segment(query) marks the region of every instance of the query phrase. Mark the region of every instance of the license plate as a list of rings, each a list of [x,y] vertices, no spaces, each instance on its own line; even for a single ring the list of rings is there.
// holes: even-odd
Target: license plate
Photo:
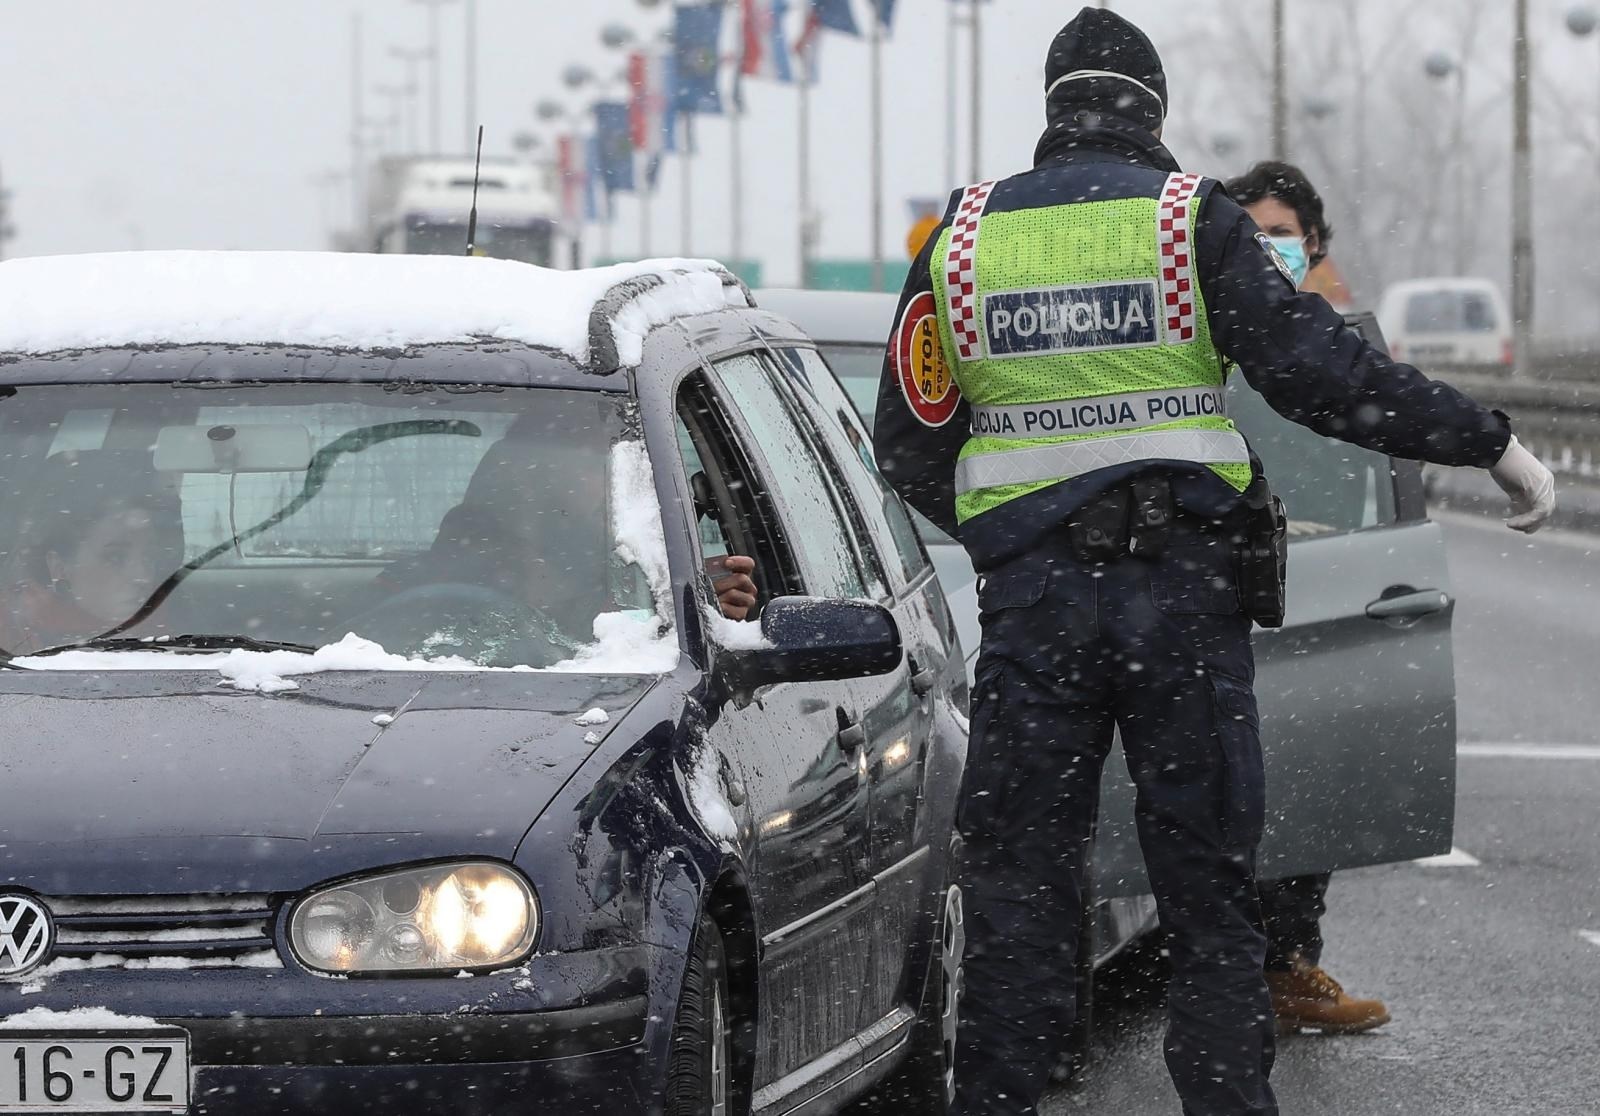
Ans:
[[[141,1112],[184,1113],[189,1107],[190,1079],[187,1033],[177,1030],[53,1032],[0,1030],[0,1113],[73,1112]]]

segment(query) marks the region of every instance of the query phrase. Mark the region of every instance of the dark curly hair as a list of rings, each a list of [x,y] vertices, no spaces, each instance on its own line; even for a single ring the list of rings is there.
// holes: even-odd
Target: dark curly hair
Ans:
[[[1278,161],[1264,161],[1256,164],[1243,174],[1228,181],[1225,186],[1231,197],[1244,207],[1267,198],[1273,198],[1293,209],[1302,228],[1309,234],[1315,234],[1318,241],[1317,251],[1309,257],[1313,267],[1326,258],[1333,231],[1325,216],[1323,201],[1305,173],[1295,165]]]

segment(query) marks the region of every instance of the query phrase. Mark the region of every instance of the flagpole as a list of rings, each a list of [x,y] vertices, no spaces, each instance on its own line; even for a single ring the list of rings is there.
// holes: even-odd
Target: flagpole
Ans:
[[[639,194],[640,202],[640,258],[645,259],[652,257],[651,197],[653,192],[647,167],[645,178]]]
[[[955,75],[957,63],[958,0],[947,0],[947,30],[945,80],[946,103],[945,174],[945,190],[950,191],[956,187],[957,169],[957,124],[958,102]]]
[[[883,29],[880,11],[875,4],[872,14],[870,81],[871,147],[871,182],[872,290],[881,292],[885,287],[883,204],[884,196],[882,54]]]
[[[681,156],[681,232],[682,242],[681,255],[687,259],[693,256],[692,218],[693,214],[692,161],[694,147],[693,112],[682,113],[685,144]]]
[[[730,265],[737,269],[742,269],[744,261],[743,192],[741,119],[743,114],[740,98],[736,96],[730,117],[731,211],[731,256]]]
[[[809,41],[801,53],[802,72],[799,81],[798,187],[799,209],[799,287],[804,288],[811,286],[811,187],[809,171],[811,157],[810,124],[811,56],[815,44]]]
[[[969,183],[975,184],[981,181],[982,113],[981,56],[981,0],[971,0],[972,9],[971,16],[971,165]]]

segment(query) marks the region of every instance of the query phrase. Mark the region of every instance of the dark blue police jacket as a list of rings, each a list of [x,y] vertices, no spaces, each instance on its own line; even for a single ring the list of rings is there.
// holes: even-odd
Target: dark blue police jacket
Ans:
[[[1490,467],[1504,454],[1510,438],[1509,421],[1446,384],[1430,380],[1414,368],[1391,360],[1359,336],[1319,294],[1297,292],[1257,240],[1258,227],[1220,185],[1208,179],[1195,230],[1196,262],[1214,343],[1279,414],[1317,432],[1387,455],[1454,466]],[[1241,496],[1207,468],[1175,462],[1141,462],[1098,470],[1006,503],[957,527],[954,508],[954,465],[969,428],[965,402],[948,423],[934,429],[920,422],[908,406],[887,359],[879,390],[874,446],[882,470],[906,499],[942,528],[960,537],[980,572],[993,569],[1029,549],[1095,496],[1143,471],[1169,472],[1178,503],[1195,515],[1223,517],[1238,506]],[[1045,135],[1034,169],[998,183],[985,211],[995,213],[1135,196],[1156,196],[1176,162],[1152,134],[1128,123],[1100,116],[1089,125],[1057,126]],[[920,293],[933,290],[930,257],[961,196],[954,194],[944,220],[913,265],[895,320]]]

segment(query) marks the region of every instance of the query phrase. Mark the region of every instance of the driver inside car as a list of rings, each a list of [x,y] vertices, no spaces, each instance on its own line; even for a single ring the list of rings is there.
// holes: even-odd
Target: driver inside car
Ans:
[[[147,452],[92,450],[59,453],[47,458],[26,495],[27,509],[15,535],[16,542],[5,564],[4,588],[0,590],[0,648],[7,655],[23,655],[96,637],[129,619],[141,607],[160,578],[175,566],[182,544],[176,499],[164,489]]]

